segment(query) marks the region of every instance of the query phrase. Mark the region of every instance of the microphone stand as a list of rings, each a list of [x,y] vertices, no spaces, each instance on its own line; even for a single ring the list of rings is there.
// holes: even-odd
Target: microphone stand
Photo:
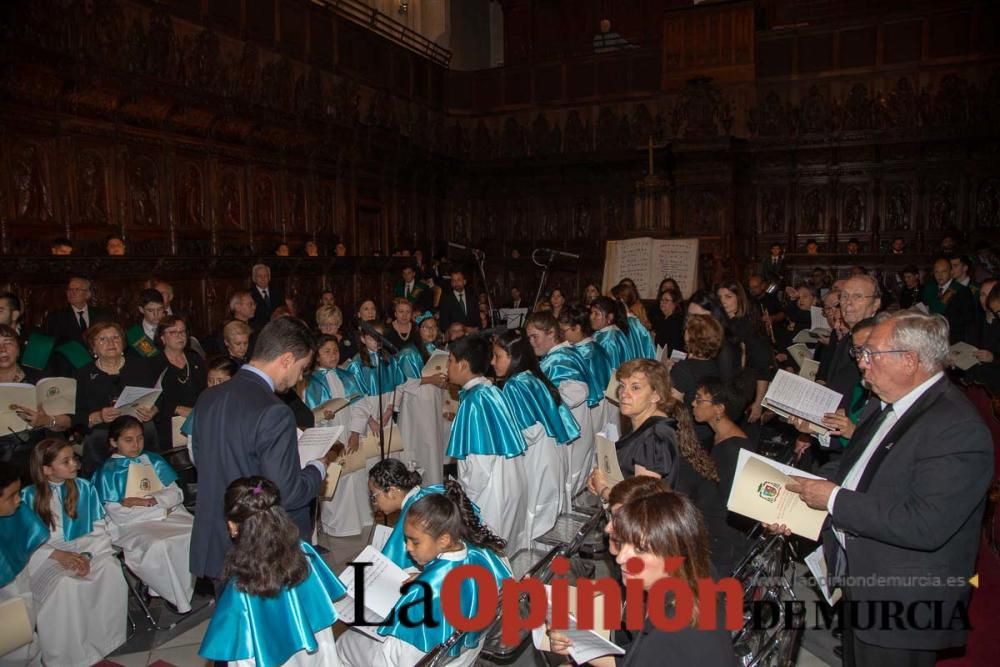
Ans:
[[[551,265],[554,262],[555,254],[548,250],[548,259],[543,262],[536,258],[544,249],[537,249],[532,252],[531,259],[535,265],[543,268],[542,275],[531,311],[533,312],[541,299],[542,294],[548,279]]]
[[[495,312],[491,292],[485,270],[485,253],[479,250],[473,249],[472,251],[473,255],[476,259],[480,276],[483,281],[483,287],[487,296],[488,314],[490,327],[496,326],[495,316]],[[478,314],[478,302],[476,308]]]

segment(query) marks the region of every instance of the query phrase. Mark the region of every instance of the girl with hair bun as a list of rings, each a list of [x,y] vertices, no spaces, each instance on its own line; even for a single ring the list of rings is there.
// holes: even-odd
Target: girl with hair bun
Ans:
[[[336,646],[346,667],[382,667],[415,665],[427,653],[446,640],[455,630],[442,612],[441,593],[446,576],[454,569],[468,565],[478,566],[491,574],[498,592],[503,580],[513,576],[503,554],[506,542],[494,534],[480,521],[475,508],[457,481],[449,480],[444,483],[444,493],[429,493],[410,505],[404,524],[407,552],[420,569],[420,573],[405,591],[391,614],[389,623],[377,629],[386,641],[380,642],[352,629],[341,636]],[[482,646],[482,632],[470,632],[463,635],[462,641],[452,649],[449,667],[467,667],[475,663]],[[459,605],[463,616],[470,619],[478,612],[481,599],[477,578],[464,578],[460,585]],[[418,610],[427,606],[431,617],[423,618]]]
[[[199,655],[210,660],[230,662],[241,667],[291,665],[298,667],[339,667],[341,663],[331,628],[338,618],[333,602],[346,594],[346,589],[311,546],[300,540],[298,529],[281,506],[278,488],[263,476],[238,478],[230,484],[225,493],[225,517],[233,545],[226,557],[223,573],[226,582],[199,650]]]
[[[404,533],[404,525],[408,510],[417,501],[430,493],[444,493],[444,485],[435,485],[422,487],[422,474],[410,469],[402,462],[396,459],[387,458],[376,463],[368,473],[368,491],[371,502],[377,510],[387,515],[399,512],[399,516],[387,541],[381,552],[400,567],[404,569],[415,567],[416,563],[410,557],[406,549]]]
[[[632,358],[641,358],[656,359],[655,345],[650,331],[651,325],[635,286],[624,282],[612,288],[612,296],[623,304],[629,333],[627,338],[630,345]]]
[[[611,363],[612,368],[616,369],[624,363],[632,359],[632,351],[633,347],[630,341],[630,333],[625,306],[622,302],[606,296],[600,296],[589,304],[591,325],[594,332],[594,341],[603,348]]]

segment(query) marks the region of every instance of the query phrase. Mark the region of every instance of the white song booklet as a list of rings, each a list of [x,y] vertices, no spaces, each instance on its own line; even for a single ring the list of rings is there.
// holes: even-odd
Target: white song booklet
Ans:
[[[780,369],[771,383],[765,396],[761,402],[761,406],[786,418],[798,417],[808,422],[810,430],[819,433],[826,433],[830,430],[822,424],[824,414],[836,412],[842,399],[841,394],[808,379]]]

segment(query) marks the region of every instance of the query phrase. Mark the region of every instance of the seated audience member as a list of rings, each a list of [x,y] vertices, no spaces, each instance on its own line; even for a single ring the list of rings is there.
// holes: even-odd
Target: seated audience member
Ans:
[[[776,337],[785,349],[792,344],[792,338],[801,331],[811,329],[811,308],[818,305],[818,294],[811,286],[803,285],[797,287],[789,287],[785,290],[790,300],[785,308],[787,322],[784,335],[778,336],[778,330],[775,330]]]
[[[65,237],[57,237],[50,243],[50,254],[54,256],[68,256],[73,254],[74,248],[72,241]]]
[[[847,243],[846,248],[846,253],[849,255],[856,255],[860,253],[860,242],[855,238],[850,238]]]
[[[566,299],[563,291],[559,288],[553,288],[549,295],[549,301],[552,307],[552,315],[558,320],[566,305]]]
[[[315,319],[320,334],[334,337],[337,342],[341,359],[349,360],[358,352],[354,341],[342,331],[343,321],[342,311],[336,305],[328,304],[319,306],[315,314]]]
[[[32,401],[30,405],[14,405],[15,414],[24,422],[24,430],[0,434],[0,462],[8,463],[16,467],[25,479],[27,477],[29,456],[33,446],[51,433],[64,432],[70,428],[72,418],[71,414],[60,414],[48,415],[43,406]],[[43,378],[43,374],[39,371],[19,365],[20,344],[17,334],[10,326],[0,324],[0,383],[36,384]]]
[[[223,351],[227,357],[239,366],[248,362],[252,351],[251,342],[253,332],[249,324],[237,318],[225,324],[222,330]]]
[[[163,598],[183,615],[191,610],[190,602],[194,591],[194,580],[189,570],[189,554],[193,519],[183,506],[183,492],[176,483],[177,475],[169,463],[157,454],[144,451],[143,426],[135,417],[121,416],[109,425],[109,446],[113,454],[94,475],[93,484],[106,512],[112,543],[123,550],[126,564],[156,595]],[[130,466],[141,465],[151,467],[162,489],[138,496],[127,497]]]
[[[284,291],[271,283],[271,270],[266,264],[257,264],[252,267],[251,274],[252,285],[249,292],[255,306],[250,324],[259,330],[271,320],[272,311],[277,308],[286,305]]]
[[[726,624],[726,610],[739,604],[741,592],[738,587],[726,589],[726,601],[713,606],[718,615],[716,619],[707,619],[708,630],[700,627],[699,583],[706,578],[713,578],[709,558],[709,537],[698,511],[692,501],[681,493],[663,492],[638,498],[626,503],[612,516],[612,531],[618,550],[616,561],[623,569],[623,579],[640,581],[644,590],[649,591],[666,575],[676,579],[691,590],[692,610],[690,621],[679,630],[666,631],[658,629],[650,619],[647,609],[644,627],[635,633],[621,658],[608,656],[590,660],[591,667],[614,667],[619,664],[630,666],[658,665],[684,667],[695,665],[703,667],[734,667],[738,664]],[[567,656],[572,642],[560,630],[549,629],[551,651]],[[679,570],[665,575],[663,564],[666,558],[679,558]],[[673,601],[668,595],[662,614],[670,617]],[[640,560],[643,568],[638,572],[629,569],[629,561]],[[743,619],[739,615],[735,620],[738,625]]]
[[[401,272],[401,281],[393,286],[393,297],[404,299],[411,303],[414,309],[421,310],[429,308],[431,304],[430,300],[431,292],[427,291],[427,286],[419,280],[417,269],[415,266],[405,266]]]
[[[902,281],[898,302],[901,309],[910,309],[922,302],[922,296],[923,288],[919,269],[916,266],[910,265],[903,268],[901,273]]]
[[[310,240],[305,243],[304,248],[304,252],[305,256],[310,257],[319,257],[319,250],[318,246],[315,241]]]
[[[445,341],[450,347],[450,344],[464,337],[467,333],[466,326],[460,322],[454,322],[445,329]]]
[[[395,605],[389,622],[377,628],[384,641],[375,640],[352,628],[338,638],[337,645],[344,667],[390,667],[415,665],[429,652],[449,638],[456,631],[441,610],[441,595],[434,595],[428,600],[424,591],[440,591],[447,574],[459,567],[470,565],[486,571],[480,576],[462,583],[458,605],[464,618],[471,618],[485,611],[480,609],[481,601],[490,597],[480,593],[479,586],[495,586],[498,593],[504,580],[513,577],[504,557],[506,542],[495,534],[479,518],[472,503],[458,482],[449,479],[444,486],[444,493],[428,493],[409,506],[404,526],[407,551],[420,570],[414,580],[419,584],[409,588]],[[461,640],[451,651],[451,667],[467,667],[475,663],[482,646],[483,632],[464,633]],[[418,607],[429,612],[428,616],[403,611]],[[415,623],[404,620],[404,614],[412,617]]]
[[[957,255],[949,258],[951,269],[951,275],[952,279],[971,290],[974,297],[978,297],[978,293],[979,287],[972,278],[971,271],[973,264],[971,257],[964,255]]]
[[[891,254],[896,255],[901,255],[905,253],[906,245],[904,237],[896,237],[892,240],[890,248]]]
[[[130,347],[141,356],[151,358],[159,355],[159,349],[156,344],[157,336],[157,328],[165,313],[165,306],[162,295],[158,290],[150,288],[140,293],[139,311],[141,319],[139,323],[129,328],[126,332],[127,341]]]
[[[275,251],[275,256],[282,257],[286,257],[290,256],[290,249],[288,243],[281,243],[276,246]]]
[[[162,391],[158,404],[159,409],[155,419],[160,449],[167,450],[174,446],[172,422],[176,418],[187,419],[200,394],[206,387],[206,376],[205,363],[200,356],[190,350],[187,324],[185,320],[175,315],[162,318],[155,340],[163,353],[154,366],[154,374],[160,379]]]
[[[968,340],[973,331],[975,320],[975,300],[970,289],[953,278],[951,262],[945,258],[939,258],[934,262],[933,269],[934,281],[927,284],[924,289],[923,300],[931,314],[942,314],[949,324],[949,336],[951,343]]]
[[[335,257],[344,257],[348,256],[348,251],[346,246],[343,242],[338,242],[335,246]]]
[[[299,531],[281,505],[279,490],[271,481],[259,476],[237,478],[226,488],[224,513],[232,545],[226,556],[222,574],[225,584],[198,652],[201,657],[242,667],[253,665],[337,666],[341,664],[332,629],[338,617],[333,603],[347,593],[345,587],[311,546],[299,538]]]
[[[806,254],[810,255],[814,255],[819,254],[819,244],[814,240],[808,240],[805,246],[805,250]]]
[[[324,306],[337,306],[336,297],[333,291],[329,289],[326,289],[321,292],[317,305],[317,309]]]
[[[1000,394],[1000,285],[995,281],[989,281],[983,285],[982,294],[986,294],[982,299],[985,313],[980,336],[978,342],[976,357],[980,363],[969,369],[966,373],[966,378],[969,382],[985,385],[995,396]],[[986,291],[991,282],[991,287]]]
[[[418,344],[419,335],[414,337],[415,329],[413,319],[413,304],[404,297],[398,297],[393,300],[393,318],[386,332],[386,339],[400,351],[406,346]]]
[[[57,346],[73,341],[83,344],[85,330],[96,322],[115,320],[113,314],[108,310],[90,305],[92,294],[92,282],[88,279],[74,275],[68,282],[66,290],[67,305],[56,309],[48,313],[43,328],[46,334],[55,338]]]
[[[107,255],[113,257],[126,256],[126,244],[122,237],[117,235],[112,235],[107,238],[105,245],[105,250]]]
[[[774,243],[770,247],[768,256],[761,262],[759,270],[762,277],[765,281],[781,283],[784,279],[785,261],[784,254],[784,250],[782,244]]]
[[[684,351],[683,330],[685,316],[683,298],[679,290],[668,287],[661,290],[657,297],[657,307],[650,312],[650,318],[653,325],[654,341],[657,346],[662,347],[669,353],[675,350]]]
[[[22,502],[36,514],[49,532],[47,541],[34,551],[28,565],[37,619],[37,626],[43,664],[84,667],[99,662],[126,641],[127,588],[121,568],[114,555],[103,508],[95,490],[89,481],[77,477],[78,466],[72,446],[64,440],[47,439],[38,443],[32,453],[30,469],[33,484],[22,491]]]
[[[95,359],[77,372],[76,412],[73,416],[73,424],[85,434],[81,467],[85,476],[92,474],[107,457],[108,425],[123,413],[114,406],[124,387],[152,388],[156,379],[148,362],[137,355],[126,353],[124,347],[124,333],[118,324],[100,321],[87,330],[88,345]],[[157,405],[148,407],[136,406],[135,414],[143,424],[146,448],[158,451],[157,435],[153,419],[158,413]]]

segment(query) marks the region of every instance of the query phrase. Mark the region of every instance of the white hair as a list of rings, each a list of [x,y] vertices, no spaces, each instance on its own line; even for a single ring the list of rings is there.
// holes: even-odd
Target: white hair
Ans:
[[[251,280],[258,269],[262,268],[266,270],[269,277],[270,277],[271,273],[270,269],[267,265],[262,263],[254,264],[251,271]]]
[[[935,373],[941,370],[949,359],[950,351],[948,322],[941,314],[928,315],[916,310],[901,310],[888,318],[894,325],[891,337],[892,348],[916,352],[922,368],[929,373]]]

